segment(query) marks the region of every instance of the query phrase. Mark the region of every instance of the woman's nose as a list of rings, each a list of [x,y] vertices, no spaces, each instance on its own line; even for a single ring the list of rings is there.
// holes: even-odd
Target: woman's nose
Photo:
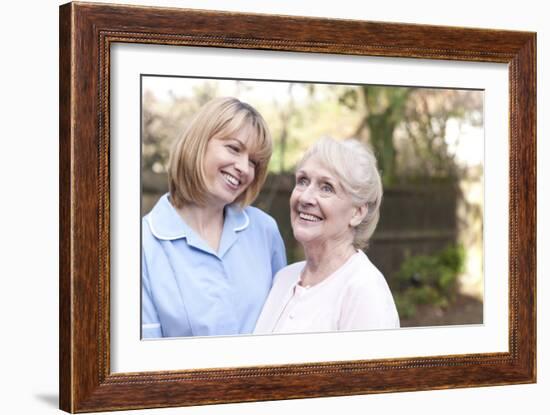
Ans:
[[[308,186],[300,193],[299,198],[299,202],[302,204],[314,204],[315,202],[315,191],[312,185]]]
[[[242,173],[246,173],[248,170],[249,159],[247,155],[241,154],[235,161],[235,168]]]

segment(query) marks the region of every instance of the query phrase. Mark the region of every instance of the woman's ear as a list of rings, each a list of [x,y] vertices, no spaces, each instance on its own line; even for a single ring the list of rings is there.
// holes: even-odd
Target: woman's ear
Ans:
[[[365,204],[354,208],[355,210],[353,215],[351,219],[350,220],[350,226],[355,227],[359,225],[364,219],[368,213],[368,209],[367,204]]]

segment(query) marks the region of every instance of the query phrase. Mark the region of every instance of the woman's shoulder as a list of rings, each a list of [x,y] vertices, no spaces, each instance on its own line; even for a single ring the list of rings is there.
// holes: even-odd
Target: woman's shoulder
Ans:
[[[151,212],[150,212],[141,217],[141,228],[142,238],[146,238],[149,239],[149,238],[154,236],[153,232],[154,232],[150,222],[151,216]]]
[[[141,224],[141,239],[142,255],[147,256],[151,255],[152,252],[155,252],[159,249],[161,249],[162,239],[158,237],[155,229],[151,219],[151,212],[142,217]]]
[[[171,204],[168,198],[168,194],[164,194],[158,200],[150,211],[142,217],[141,228],[142,246],[145,251],[160,249],[163,243],[173,241],[184,238],[190,234],[191,230],[178,214]]]
[[[267,213],[260,209],[256,207],[252,206],[247,207],[242,210],[249,216],[249,218],[262,222],[275,222],[275,219]]]
[[[395,328],[399,328],[399,318],[391,292],[384,276],[370,260],[364,252],[359,252],[356,257],[353,270],[350,274],[345,287],[341,294],[341,301],[343,305],[341,322],[343,330]]]
[[[172,240],[180,238],[188,233],[188,229],[187,227],[171,204],[168,198],[168,194],[163,194],[158,200],[153,207],[142,219],[142,234],[144,238],[149,237],[149,236],[159,240]]]
[[[351,268],[350,273],[349,284],[355,287],[362,287],[367,288],[373,285],[387,285],[386,279],[379,269],[371,262],[366,253],[362,251],[358,251]]]
[[[270,231],[278,231],[278,226],[276,220],[272,216],[260,209],[252,206],[249,206],[243,209],[243,213],[247,216],[250,222],[255,227],[260,227],[266,229]]]

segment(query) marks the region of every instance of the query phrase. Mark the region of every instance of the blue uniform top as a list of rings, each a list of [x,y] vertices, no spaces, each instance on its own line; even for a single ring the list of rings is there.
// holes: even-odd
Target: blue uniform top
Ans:
[[[284,244],[274,219],[257,208],[249,207],[243,210],[235,206],[226,206],[222,233],[218,253],[209,247],[182,219],[171,204],[167,194],[161,197],[150,213],[143,218],[142,229],[142,338],[244,334],[252,332],[272,284],[272,278],[279,269],[286,265]]]

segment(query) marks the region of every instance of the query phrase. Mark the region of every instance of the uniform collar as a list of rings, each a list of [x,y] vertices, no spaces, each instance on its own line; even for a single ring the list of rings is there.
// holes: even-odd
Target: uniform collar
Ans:
[[[211,252],[212,251],[196,233],[179,215],[168,199],[168,194],[164,194],[159,200],[150,213],[147,218],[151,231],[156,238],[162,240],[173,240],[186,238],[189,244],[205,251]],[[222,256],[236,240],[237,233],[246,229],[249,225],[249,217],[245,211],[237,206],[229,205],[225,207],[224,226],[220,243],[219,252],[214,254]]]

